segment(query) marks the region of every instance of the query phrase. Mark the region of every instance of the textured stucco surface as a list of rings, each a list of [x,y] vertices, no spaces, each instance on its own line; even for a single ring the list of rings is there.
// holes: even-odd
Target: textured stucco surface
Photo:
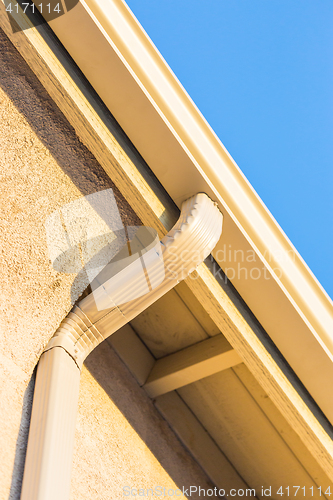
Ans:
[[[72,483],[72,499],[110,499],[135,498],[123,495],[124,486],[146,489],[160,486],[173,490],[194,485],[209,489],[212,485],[198,466],[184,449],[167,424],[157,411],[143,389],[139,388],[136,382],[114,352],[109,343],[104,342],[88,356],[83,370],[78,413],[75,446],[74,471]],[[191,495],[192,500],[200,499],[198,495]],[[174,498],[184,498],[182,495]]]
[[[0,251],[0,470],[0,499],[19,500],[34,383],[33,370],[43,348],[75,301],[87,286],[86,275],[61,274],[50,266],[44,226],[47,216],[64,205],[86,195],[109,188],[113,188],[123,223],[129,226],[140,222],[92,155],[79,141],[71,128],[23,60],[0,29],[0,180],[1,184]],[[72,499],[100,499],[123,498],[121,488],[126,484],[135,486],[206,484],[206,477],[184,450],[143,392],[132,379],[109,345],[103,345],[87,359],[82,378],[74,461]]]

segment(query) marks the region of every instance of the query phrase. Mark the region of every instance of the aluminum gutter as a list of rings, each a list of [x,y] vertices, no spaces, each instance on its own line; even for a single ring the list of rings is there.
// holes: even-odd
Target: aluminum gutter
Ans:
[[[327,380],[333,380],[333,313],[332,302],[202,116],[128,8],[121,0],[82,0],[76,7],[50,24],[53,30],[149,165],[151,169],[178,206],[189,196],[197,192],[204,192],[217,201],[225,216],[223,234],[214,252],[215,257],[241,295],[328,418],[333,424],[333,400],[327,393]]]

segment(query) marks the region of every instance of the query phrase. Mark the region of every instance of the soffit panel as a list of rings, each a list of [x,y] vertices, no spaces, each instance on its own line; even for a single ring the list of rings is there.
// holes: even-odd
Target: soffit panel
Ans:
[[[281,429],[276,428],[246,388],[233,369],[229,369],[182,388],[177,391],[182,398],[249,486],[261,492],[261,486],[268,488],[272,485],[272,498],[276,500],[280,498],[276,493],[280,486],[286,487],[294,485],[296,481],[307,489],[313,486],[315,492],[313,498],[320,498],[316,483],[311,475],[313,470],[307,471],[302,462],[302,456],[297,456],[280,433]],[[325,475],[321,475],[320,480],[325,481],[322,487],[331,484]]]
[[[208,338],[207,334],[200,324],[178,295],[175,290],[172,290],[165,295],[138,316],[131,321],[131,325],[141,339],[156,358],[158,358],[177,351]]]

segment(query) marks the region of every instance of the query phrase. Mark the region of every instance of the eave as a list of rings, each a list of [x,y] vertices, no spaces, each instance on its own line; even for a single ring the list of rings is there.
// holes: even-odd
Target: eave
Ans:
[[[180,188],[173,186],[154,163],[148,165],[155,175],[150,174],[146,164],[129,143],[106,110],[96,97],[61,46],[46,27],[24,31],[13,35],[1,3],[1,24],[16,46],[74,128],[80,138],[92,152],[131,204],[145,225],[153,225],[163,236],[171,226],[178,214],[174,202],[179,204],[182,198],[191,194],[184,189],[197,189],[206,192],[219,202],[229,226],[226,230],[220,244],[232,244],[239,248],[255,250],[258,259],[263,258],[259,250],[242,226],[217,188],[202,167],[197,165],[195,158],[185,147],[170,124],[166,125],[159,112],[155,113],[164,127],[165,139],[172,138],[175,149],[183,154],[186,185],[179,176],[182,171],[170,165],[174,185],[178,180]],[[325,423],[312,403],[308,401],[299,383],[281,361],[278,352],[270,348],[261,329],[237,295],[230,293],[230,288],[216,281],[206,265],[201,265],[194,280],[187,280],[187,286],[197,298],[291,425],[329,476],[333,477],[332,461],[333,451],[331,438],[326,431]],[[283,284],[273,277],[269,282],[272,290],[265,288],[257,293],[262,302],[269,299],[268,310],[260,316],[260,299],[257,304],[258,310],[254,310],[251,301],[256,303],[255,296],[246,301],[282,352],[280,331],[289,332],[288,344],[294,365],[284,353],[298,376],[310,391],[309,384],[314,398],[323,409],[328,388],[325,377],[331,376],[331,355],[306,317],[302,302],[296,303]],[[228,168],[235,170],[232,179],[240,177],[240,185],[230,182],[230,190],[234,184],[239,189],[248,190],[248,199],[254,198],[252,213],[262,206],[228,155],[224,151],[225,173]],[[303,363],[305,353],[319,367],[316,373],[315,387],[310,384],[311,372],[306,384],[298,370],[297,360]],[[322,293],[305,267],[306,280],[323,309],[329,312],[328,299],[320,299]],[[262,208],[262,221],[269,221],[286,244],[285,248],[293,250],[266,211]],[[281,312],[275,339],[274,326],[274,307]],[[114,145],[117,140],[126,152],[120,158],[118,149]],[[301,345],[295,338],[291,327],[295,328],[303,340]],[[142,93],[142,89],[130,71],[126,69],[129,75]],[[153,113],[155,107],[149,104],[150,100],[146,98],[147,109]],[[147,133],[147,146],[153,144],[152,137]],[[28,28],[27,21],[22,15],[19,21]],[[213,139],[217,140],[206,124],[202,122]],[[242,292],[235,283],[243,298],[246,298],[246,286]],[[287,331],[288,324],[282,315],[286,314],[291,322]],[[256,287],[250,289],[249,293],[256,296]],[[300,346],[304,347],[304,353],[296,353]],[[167,141],[162,151],[168,154]],[[289,266],[296,272],[293,266],[298,265],[288,262]],[[183,193],[172,191],[181,189],[183,185]],[[127,135],[131,132],[122,125]],[[122,63],[124,77],[126,65]],[[139,145],[130,137],[139,150]],[[164,185],[165,191],[158,181]]]
[[[204,192],[217,201],[225,219],[223,235],[213,254],[219,264],[305,386],[329,419],[333,423],[333,401],[326,393],[325,381],[333,377],[333,318],[331,301],[318,282],[205,120],[127,7],[121,0],[81,1],[74,9],[50,23],[53,30],[128,136],[177,206],[194,193]],[[233,254],[230,262],[228,253],[229,249]]]

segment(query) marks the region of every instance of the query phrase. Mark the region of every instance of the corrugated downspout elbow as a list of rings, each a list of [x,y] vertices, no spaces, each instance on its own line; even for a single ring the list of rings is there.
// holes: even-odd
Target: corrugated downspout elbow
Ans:
[[[75,424],[81,367],[88,354],[105,339],[139,314],[191,273],[211,252],[220,238],[222,227],[222,215],[217,206],[207,195],[200,193],[183,203],[179,220],[173,228],[161,241],[149,246],[139,257],[129,259],[128,264],[113,274],[103,270],[94,281],[94,291],[76,305],[64,320],[45,348],[38,366],[21,500],[65,500],[69,497],[71,464],[74,440]]]
[[[173,228],[162,240],[158,248],[154,247],[142,256],[134,260],[117,274],[104,282],[91,294],[82,300],[66,317],[45,349],[47,351],[57,346],[65,349],[80,367],[89,353],[106,338],[132,319],[185,278],[207,257],[215,246],[220,237],[222,229],[222,215],[217,207],[206,194],[198,194],[183,203],[179,220]],[[146,294],[141,294],[147,287],[147,275],[150,282],[150,291]],[[111,306],[103,309],[103,304]]]

